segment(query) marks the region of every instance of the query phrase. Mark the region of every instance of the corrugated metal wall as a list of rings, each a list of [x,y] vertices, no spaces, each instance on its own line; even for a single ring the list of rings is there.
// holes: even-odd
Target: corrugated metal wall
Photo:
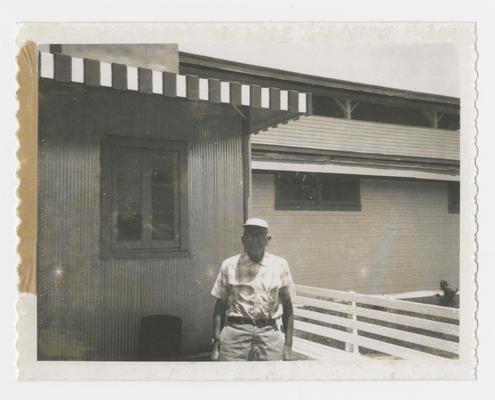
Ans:
[[[459,132],[449,130],[417,127],[364,121],[348,120],[341,118],[336,118],[316,116],[302,116],[300,119],[283,124],[260,133],[252,138],[252,144],[263,144],[344,151],[402,156],[407,156],[459,160],[460,156],[459,146],[460,140]]]
[[[40,86],[39,230],[38,235],[38,357],[44,359],[132,360],[137,356],[139,320],[144,316],[152,314],[171,314],[183,318],[183,334],[182,351],[186,354],[206,349],[210,344],[213,301],[209,293],[223,259],[239,251],[243,209],[241,120],[231,107],[200,102],[190,102],[153,95],[145,95],[102,88],[91,88],[42,80]],[[166,138],[189,141],[188,166],[188,197],[190,241],[190,254],[185,256],[102,260],[99,253],[100,138],[107,134],[140,137]]]
[[[269,221],[272,238],[269,251],[288,259],[295,283],[299,284],[373,294],[432,289],[439,289],[439,280],[446,279],[454,286],[459,285],[459,214],[448,214],[447,183],[439,182],[411,181],[373,178],[361,178],[361,211],[279,211],[274,209],[275,198],[274,175],[270,173],[254,173],[253,178],[253,206],[251,215],[265,218]]]

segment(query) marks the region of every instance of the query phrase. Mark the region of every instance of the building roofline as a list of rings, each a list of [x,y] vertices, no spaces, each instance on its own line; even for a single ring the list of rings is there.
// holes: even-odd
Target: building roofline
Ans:
[[[184,52],[179,52],[179,64],[183,65],[187,64],[199,67],[249,75],[256,77],[262,77],[302,84],[315,85],[322,87],[383,96],[437,103],[460,106],[460,98],[434,94],[400,89],[335,79],[266,67],[232,61],[207,56]]]

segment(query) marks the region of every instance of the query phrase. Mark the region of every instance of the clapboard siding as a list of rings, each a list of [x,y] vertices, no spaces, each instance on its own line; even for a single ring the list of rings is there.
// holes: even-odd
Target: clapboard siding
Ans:
[[[381,123],[360,121],[318,116],[303,116],[298,119],[269,129],[254,136],[252,140],[253,145],[259,144],[285,146],[293,147],[344,151],[402,156],[407,156],[459,160],[460,156],[459,146],[460,140],[459,132],[447,130]]]
[[[253,173],[253,205],[251,214],[269,220],[272,239],[270,246],[271,251],[288,259],[295,282],[299,284],[342,290],[353,290],[364,293],[374,294],[431,289],[438,289],[440,279],[448,280],[455,287],[459,281],[459,215],[448,213],[447,182],[408,181],[373,178],[361,178],[361,211],[290,211],[274,209],[275,198],[274,175],[270,173]]]
[[[203,104],[134,93],[119,92],[109,89],[83,87],[42,80],[40,84],[38,282],[38,317],[39,359],[136,360],[140,318],[152,314],[172,314],[183,319],[182,353],[186,354],[206,350],[210,345],[213,299],[209,293],[223,259],[240,251],[240,234],[243,216],[242,162],[242,127],[240,118],[230,106]],[[185,140],[189,143],[188,160],[188,201],[190,254],[178,257],[101,259],[100,254],[100,139],[107,134],[127,136]]]

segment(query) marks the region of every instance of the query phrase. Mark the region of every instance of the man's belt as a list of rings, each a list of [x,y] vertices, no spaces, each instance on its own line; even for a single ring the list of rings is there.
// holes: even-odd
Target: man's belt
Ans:
[[[257,327],[276,326],[276,322],[275,319],[253,319],[244,317],[240,317],[232,316],[231,317],[227,317],[227,324],[247,324],[252,325]]]

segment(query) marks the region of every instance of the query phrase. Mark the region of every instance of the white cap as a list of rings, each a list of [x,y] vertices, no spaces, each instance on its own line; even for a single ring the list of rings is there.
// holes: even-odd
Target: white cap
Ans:
[[[259,218],[249,218],[245,223],[243,226],[245,227],[252,226],[264,228],[268,230],[268,224],[266,220]]]

